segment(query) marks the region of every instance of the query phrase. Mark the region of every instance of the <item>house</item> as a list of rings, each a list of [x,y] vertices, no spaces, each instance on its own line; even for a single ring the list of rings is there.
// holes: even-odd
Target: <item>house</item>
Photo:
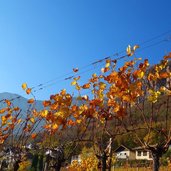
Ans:
[[[134,148],[136,159],[137,160],[152,160],[152,156],[150,151],[145,149],[141,147],[137,147],[135,148]]]
[[[152,156],[149,150],[144,149],[143,147],[139,147],[133,148],[132,149],[125,146],[126,145],[121,145],[113,152],[116,154],[116,158],[119,160],[124,160],[122,159],[129,160],[152,160]]]
[[[121,145],[113,152],[116,153],[116,157],[119,161],[119,159],[135,160],[136,159],[135,155],[135,151],[123,145]]]
[[[75,155],[71,157],[71,164],[73,161],[77,161],[79,164],[81,161],[81,155]]]

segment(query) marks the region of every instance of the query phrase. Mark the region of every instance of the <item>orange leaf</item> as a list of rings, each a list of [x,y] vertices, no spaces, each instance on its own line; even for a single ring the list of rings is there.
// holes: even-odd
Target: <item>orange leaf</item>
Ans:
[[[29,94],[31,93],[31,88],[27,88],[26,93]]]
[[[31,104],[34,103],[34,99],[32,98],[27,101],[30,105]]]
[[[37,135],[36,133],[33,133],[31,136],[32,139],[35,139]]]
[[[51,101],[43,101],[43,106],[46,107],[50,106],[51,105]]]
[[[55,130],[57,130],[59,126],[55,123],[55,124],[52,125],[52,129]]]
[[[9,100],[5,99],[6,104],[9,106],[11,105],[11,102]]]
[[[104,73],[110,70],[110,68],[108,67],[104,67],[106,68],[102,68],[101,71],[103,73]]]
[[[75,122],[71,121],[73,120],[69,120],[68,119],[67,124],[71,126],[75,125]]]
[[[19,107],[16,107],[12,110],[17,111],[19,110]]]
[[[88,84],[85,84],[81,87],[84,89],[89,89],[90,87],[90,83],[86,83]]]
[[[8,127],[6,127],[2,130],[5,131],[9,130],[8,129]]]
[[[160,72],[160,78],[166,78],[170,75],[166,72],[162,72],[161,74]]]
[[[3,107],[3,109],[0,109],[0,114],[2,114],[6,111]]]

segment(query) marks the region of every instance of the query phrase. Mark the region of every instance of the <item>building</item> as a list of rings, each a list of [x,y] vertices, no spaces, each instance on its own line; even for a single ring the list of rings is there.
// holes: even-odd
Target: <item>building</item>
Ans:
[[[150,151],[145,149],[141,147],[138,147],[134,148],[136,160],[152,160],[152,156]]]
[[[121,145],[113,152],[116,154],[116,158],[119,160],[152,160],[152,155],[151,155],[150,151],[147,150],[141,147],[132,148],[132,149],[127,147],[123,145]]]
[[[75,155],[71,157],[71,164],[73,161],[77,161],[79,164],[81,161],[81,155]]]
[[[135,151],[123,145],[121,145],[113,152],[116,154],[116,158],[119,159],[136,160],[134,159],[136,159],[135,152]]]

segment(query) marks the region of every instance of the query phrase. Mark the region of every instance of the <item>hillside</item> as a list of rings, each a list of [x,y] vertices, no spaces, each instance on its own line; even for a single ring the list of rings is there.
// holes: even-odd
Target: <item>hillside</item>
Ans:
[[[23,112],[27,110],[29,106],[28,102],[27,104],[28,99],[25,98],[16,94],[5,92],[4,93],[0,93],[0,101],[4,99],[10,99],[8,100],[15,99],[13,100],[12,101],[12,102],[14,106],[18,106],[22,111]],[[36,101],[35,107],[38,111],[39,110],[43,109],[42,101],[38,100],[39,101]],[[6,106],[7,105],[2,102],[0,102],[0,109]],[[20,98],[17,98],[18,97]]]

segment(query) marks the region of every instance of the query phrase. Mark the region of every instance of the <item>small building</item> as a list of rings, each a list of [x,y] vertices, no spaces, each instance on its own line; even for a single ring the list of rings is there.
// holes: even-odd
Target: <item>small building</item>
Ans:
[[[131,160],[135,160],[136,159],[135,155],[135,151],[123,145],[121,145],[114,151],[116,154],[116,158],[119,159]]]
[[[71,157],[71,164],[73,161],[77,161],[79,164],[81,161],[81,155],[75,155]]]
[[[150,151],[143,148],[144,147],[140,147],[132,148],[132,149],[127,147],[124,145],[120,145],[114,152],[116,155],[116,157],[119,161],[119,159],[122,160],[122,159],[129,160],[152,160],[152,155]]]
[[[145,149],[141,147],[137,147],[135,148],[134,148],[136,159],[137,160],[152,160],[152,156],[150,151]]]

